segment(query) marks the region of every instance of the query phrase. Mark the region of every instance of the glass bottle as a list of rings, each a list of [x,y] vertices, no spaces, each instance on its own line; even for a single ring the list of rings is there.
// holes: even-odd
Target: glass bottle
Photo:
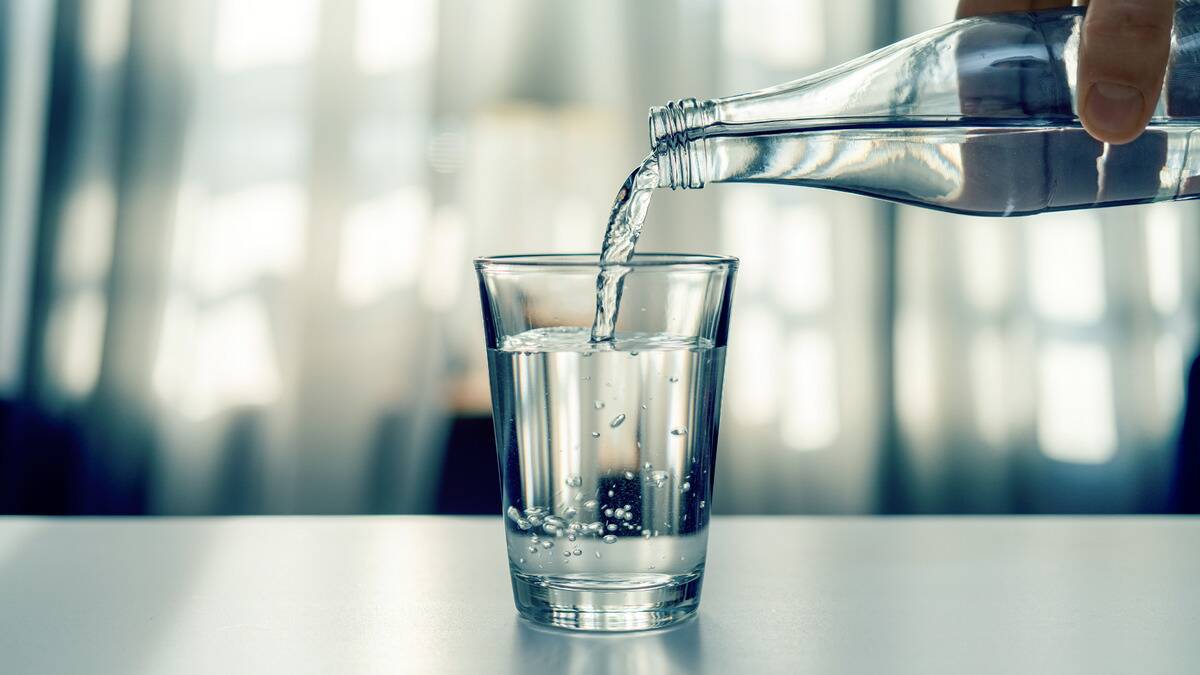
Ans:
[[[1075,111],[1076,64],[1084,8],[1001,14],[959,20],[804,79],[747,94],[711,100],[684,99],[650,110],[651,143],[658,157],[661,187],[696,189],[710,182],[778,183],[840,190],[952,212],[1002,216],[1198,197],[1200,189],[1200,47],[1200,5],[1190,0],[1178,2],[1171,60],[1159,102],[1146,132],[1128,145],[1106,145],[1085,133]]]

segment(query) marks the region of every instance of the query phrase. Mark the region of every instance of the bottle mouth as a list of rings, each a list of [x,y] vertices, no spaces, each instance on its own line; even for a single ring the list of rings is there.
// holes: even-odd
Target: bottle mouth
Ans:
[[[703,168],[707,165],[706,152],[702,129],[716,120],[712,101],[701,102],[693,98],[670,102],[664,106],[652,107],[649,112],[649,128],[651,148],[659,158],[661,187],[696,189],[704,187]]]

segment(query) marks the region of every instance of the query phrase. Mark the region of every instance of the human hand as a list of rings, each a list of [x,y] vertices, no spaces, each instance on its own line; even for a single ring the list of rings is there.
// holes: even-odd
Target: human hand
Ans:
[[[1090,0],[1082,30],[1077,76],[1077,110],[1085,130],[1099,141],[1115,144],[1127,143],[1138,137],[1146,126],[1157,103],[1170,53],[1170,43],[1175,7],[1175,0]],[[1028,11],[1070,6],[1070,0],[959,0],[956,18],[1014,11]]]

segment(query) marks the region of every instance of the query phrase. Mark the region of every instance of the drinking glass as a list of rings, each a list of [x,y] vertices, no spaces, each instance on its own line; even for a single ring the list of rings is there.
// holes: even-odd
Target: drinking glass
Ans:
[[[476,259],[485,327],[508,557],[515,602],[520,614],[537,623],[575,629],[632,630],[660,627],[689,617],[698,606],[704,569],[726,344],[737,259],[728,257],[657,253],[636,255],[620,269],[624,276],[613,340],[593,343],[589,335],[596,309],[597,254],[503,256]]]

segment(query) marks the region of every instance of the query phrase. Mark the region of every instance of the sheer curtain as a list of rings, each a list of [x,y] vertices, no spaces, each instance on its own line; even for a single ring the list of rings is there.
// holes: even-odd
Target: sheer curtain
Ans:
[[[15,0],[6,5],[0,314],[0,396],[25,402],[71,430],[71,511],[164,513],[423,512],[432,509],[449,420],[491,410],[471,256],[511,252],[595,250],[616,184],[646,151],[645,109],[673,98],[721,96],[794,79],[951,17],[943,2],[863,0],[675,0],[663,3],[441,0]],[[727,512],[1140,511],[1160,509],[1193,334],[1196,281],[1180,255],[1195,246],[1193,207],[1172,205],[992,221],[924,212],[834,193],[765,186],[716,186],[656,196],[642,245],[645,249],[732,253],[743,258],[729,355],[716,509]]]

